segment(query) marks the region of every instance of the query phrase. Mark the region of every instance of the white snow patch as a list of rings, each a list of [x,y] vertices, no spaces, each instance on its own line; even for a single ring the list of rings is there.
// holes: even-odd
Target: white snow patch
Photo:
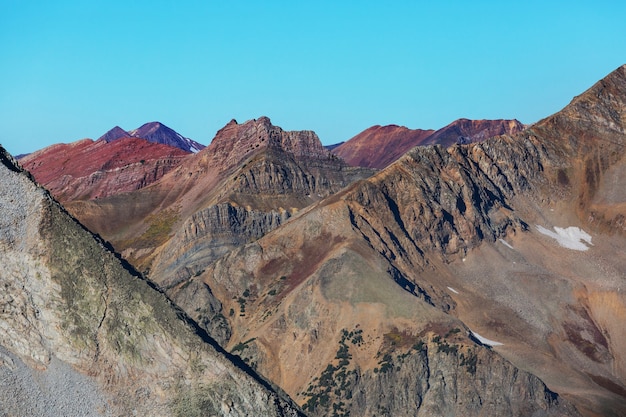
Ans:
[[[500,346],[504,344],[502,343],[488,339],[471,330],[470,331],[474,337],[482,343],[482,344],[492,346]]]
[[[561,246],[572,250],[585,251],[589,249],[589,245],[592,245],[592,237],[583,230],[577,227],[570,227],[566,228],[554,227],[554,232],[539,225],[536,225],[537,230],[541,233],[555,239],[559,244]]]
[[[447,288],[452,292],[456,294],[459,294],[459,292],[453,288],[448,286]]]
[[[511,249],[514,249],[510,244],[503,239],[499,239],[500,242],[507,247]]]

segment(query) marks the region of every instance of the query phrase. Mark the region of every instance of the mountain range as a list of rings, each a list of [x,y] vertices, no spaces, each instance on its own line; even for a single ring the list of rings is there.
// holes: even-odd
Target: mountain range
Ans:
[[[521,131],[524,127],[518,120],[479,120],[459,119],[438,130],[409,129],[403,126],[391,125],[370,127],[347,141],[329,148],[336,154],[352,165],[381,169],[386,167],[414,147],[420,145],[441,145],[446,147],[455,144],[464,144],[481,141],[492,137],[505,134],[512,135]]]
[[[622,189],[626,171],[626,66],[622,66],[574,99],[561,111],[527,127],[516,121],[457,121],[438,131],[375,126],[329,151],[313,131],[285,131],[266,118],[226,124],[207,147],[194,154],[164,145],[139,144],[115,128],[98,140],[65,145],[64,155],[84,155],[53,164],[54,146],[19,162],[62,203],[62,207],[4,152],[0,169],[1,234],[4,294],[0,330],[0,351],[8,393],[35,385],[34,380],[61,380],[70,387],[87,386],[93,394],[81,404],[66,401],[63,406],[101,416],[133,412],[168,415],[383,415],[406,416],[448,415],[621,416],[626,411],[626,295],[626,195]],[[38,398],[10,394],[0,398],[0,408],[16,414],[46,400],[53,384],[45,385]],[[101,170],[107,180],[85,180]],[[139,179],[143,165],[151,181]],[[113,145],[130,147],[124,151],[107,150]]]

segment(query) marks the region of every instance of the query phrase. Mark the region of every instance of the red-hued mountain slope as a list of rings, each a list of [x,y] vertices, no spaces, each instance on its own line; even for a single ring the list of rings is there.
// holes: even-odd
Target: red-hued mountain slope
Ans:
[[[126,137],[109,143],[103,140],[94,141],[87,139],[68,144],[58,144],[50,146],[26,156],[20,160],[20,164],[34,176],[37,181],[48,189],[58,199],[63,202],[72,200],[100,198],[138,189],[154,182],[179,164],[189,153],[172,146],[149,142],[143,139]]]
[[[519,132],[525,128],[523,124],[516,120],[472,120],[463,118],[454,121],[443,128],[438,130],[425,140],[423,144],[438,144],[446,147],[458,143],[462,144],[467,143],[479,142],[495,136],[504,135],[512,135]]]
[[[420,129],[412,130],[402,126],[392,125],[383,126],[377,125],[365,130],[331,151],[342,158],[350,165],[367,167],[381,169],[396,160],[406,152],[412,148],[421,144],[435,132],[432,130],[422,130]]]
[[[333,149],[332,152],[345,160],[351,165],[381,169],[389,165],[415,146],[439,144],[446,147],[457,143],[469,143],[481,141],[492,137],[505,134],[512,135],[522,130],[525,126],[516,120],[479,120],[459,119],[436,131],[416,129],[412,130],[398,125],[376,126],[369,128]]]

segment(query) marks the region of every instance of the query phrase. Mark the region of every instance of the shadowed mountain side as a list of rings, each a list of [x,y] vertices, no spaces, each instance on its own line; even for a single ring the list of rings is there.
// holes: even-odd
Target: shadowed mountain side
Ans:
[[[301,414],[286,397],[279,396],[259,377],[233,364],[208,338],[204,340],[191,321],[161,293],[157,291],[70,216],[41,188],[16,166],[14,160],[0,147],[0,205],[3,215],[0,221],[0,280],[2,287],[0,325],[0,359],[3,385],[0,408],[10,415],[90,415],[97,416],[138,415],[254,415],[295,416]],[[76,393],[82,393],[86,397],[77,398]],[[33,387],[29,380],[38,381]]]

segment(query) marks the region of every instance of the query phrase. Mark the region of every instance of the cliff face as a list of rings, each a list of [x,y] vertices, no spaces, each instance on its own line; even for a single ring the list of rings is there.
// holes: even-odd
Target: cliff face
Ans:
[[[200,275],[208,265],[232,250],[249,242],[256,240],[279,226],[290,218],[291,214],[285,210],[265,212],[252,210],[223,203],[197,212],[184,222],[179,231],[173,236],[152,266],[150,277],[169,293],[181,282],[188,283],[184,291],[172,294],[175,302],[182,307],[221,344],[226,344],[230,338],[231,332],[228,322],[223,316],[222,305],[207,286],[189,281],[192,277]]]
[[[307,389],[305,407],[312,415],[328,415],[334,412],[339,415],[439,416],[446,415],[481,416],[485,415],[496,416],[506,415],[519,416],[578,415],[577,411],[570,405],[565,404],[536,377],[520,370],[490,350],[458,343],[453,340],[436,336],[425,341],[419,340],[402,352],[381,353],[376,369],[363,372],[350,366],[350,350],[359,344],[348,340],[342,345],[341,358],[325,370],[320,378]],[[334,387],[329,391],[325,390],[329,385]]]
[[[298,411],[269,388],[266,383],[236,366],[193,327],[193,323],[162,294],[153,288],[66,213],[43,189],[37,187],[0,148],[0,207],[3,214],[0,226],[0,256],[3,267],[0,273],[1,296],[0,335],[3,389],[1,410],[11,415],[59,415],[68,413],[78,415],[277,415],[299,415]],[[74,392],[87,394],[75,399]],[[34,387],[28,381],[38,380]]]

